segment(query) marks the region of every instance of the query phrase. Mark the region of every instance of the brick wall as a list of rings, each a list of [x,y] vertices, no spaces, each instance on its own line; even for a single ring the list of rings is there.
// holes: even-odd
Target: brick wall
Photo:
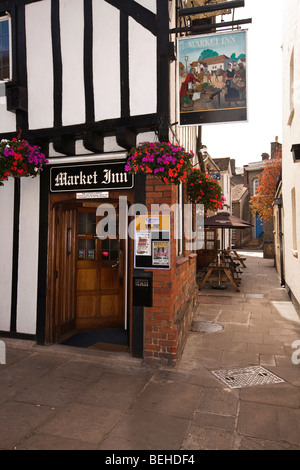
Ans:
[[[153,270],[153,307],[145,309],[145,321],[144,354],[145,361],[155,364],[164,363],[175,366],[183,351],[192,319],[193,309],[197,298],[196,275],[196,255],[189,253],[185,256],[177,257],[176,248],[176,241],[174,237],[174,215],[171,211],[171,266],[170,270],[160,269]],[[177,203],[177,187],[173,185],[163,185],[159,179],[147,176],[146,185],[146,204],[150,213],[151,204],[164,204],[172,205]]]

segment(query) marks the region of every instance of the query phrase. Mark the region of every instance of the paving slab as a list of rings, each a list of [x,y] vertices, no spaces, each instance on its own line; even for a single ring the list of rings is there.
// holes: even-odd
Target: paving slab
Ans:
[[[60,436],[56,436],[45,434],[41,432],[38,432],[33,435],[28,437],[22,444],[16,446],[14,450],[32,450],[30,451],[39,450],[51,451],[60,450],[76,451],[83,450],[83,451],[90,450],[98,450],[98,445],[93,444],[86,441],[67,438],[63,438]]]
[[[146,450],[150,449],[157,450],[179,450],[187,434],[190,424],[190,420],[188,419],[171,416],[163,413],[159,413],[151,411],[135,410],[129,412],[122,416],[109,435],[101,445],[102,449],[108,446],[111,448],[111,443],[121,438],[133,443],[134,447],[139,446]]]
[[[0,449],[5,450],[12,450],[20,443],[26,440],[32,433],[36,429],[55,414],[55,411],[48,407],[26,403],[8,402],[1,405],[0,410]]]
[[[300,409],[295,409],[287,408],[280,407],[282,408],[278,408],[278,415],[279,439],[282,441],[286,441],[293,444],[300,446]]]
[[[62,438],[75,439],[94,444],[99,444],[116,424],[123,413],[119,410],[112,409],[105,406],[99,406],[92,404],[88,405],[84,404],[72,403],[72,404],[56,415],[52,420],[40,427],[40,432]]]
[[[300,398],[299,391],[298,387],[292,385],[288,383],[282,383],[280,384],[259,386],[241,389],[239,397],[241,401],[252,402],[277,406],[281,406],[295,409],[300,408]]]
[[[235,450],[235,437],[233,433],[225,430],[200,427],[193,425],[190,430],[187,438],[183,446],[183,450],[219,450]]]
[[[274,441],[278,441],[277,416],[277,410],[275,406],[258,403],[247,402],[241,401],[240,406],[237,428],[239,435],[246,436]]]
[[[84,403],[88,404],[93,403],[97,405],[105,406],[120,410],[125,410],[131,406],[142,392],[149,380],[147,377],[140,377],[133,374],[122,374],[110,371],[106,371],[102,376],[100,380],[99,380],[85,391],[79,398],[80,403]]]
[[[238,393],[234,390],[214,388],[208,388],[202,390],[197,409],[199,411],[226,415],[235,416],[237,411],[238,405]]]
[[[158,380],[149,383],[132,407],[132,410],[141,410],[163,414],[175,417],[190,419],[193,417],[194,410],[196,409],[201,391],[201,389],[198,385],[169,380]]]

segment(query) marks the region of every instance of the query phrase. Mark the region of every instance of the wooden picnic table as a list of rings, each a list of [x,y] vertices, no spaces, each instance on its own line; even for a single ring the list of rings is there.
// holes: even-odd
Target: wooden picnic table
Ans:
[[[232,260],[236,260],[236,261],[240,262],[243,267],[246,268],[245,261],[246,261],[246,257],[241,256],[236,252],[238,251],[232,250],[233,255],[231,255]]]
[[[202,280],[198,289],[201,290],[207,282],[214,282],[229,281],[236,291],[239,292],[239,284],[241,280],[239,276],[240,272],[234,267],[230,261],[222,261],[219,265],[218,260],[216,260],[209,265],[207,271]]]

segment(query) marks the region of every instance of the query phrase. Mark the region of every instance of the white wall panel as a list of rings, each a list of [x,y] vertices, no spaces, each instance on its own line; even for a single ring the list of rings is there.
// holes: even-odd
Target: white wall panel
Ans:
[[[28,92],[29,129],[53,127],[53,74],[52,51],[51,28],[51,0],[45,0],[43,1],[26,5],[26,37],[27,59]]]
[[[62,114],[62,119],[63,125],[79,124],[85,122],[85,103],[83,62],[84,26],[83,0],[61,0],[60,5],[61,44],[63,71]]]
[[[14,206],[14,182],[13,178],[11,178],[0,188],[0,257],[0,330],[5,331],[10,331],[11,308],[12,276],[13,239],[13,228]]]
[[[134,20],[130,18],[129,25],[129,63],[130,97],[130,115],[141,115],[145,114],[156,113],[157,109],[157,43],[156,38],[147,30],[142,27]]]
[[[14,112],[7,111],[7,102],[6,95],[5,82],[0,82],[0,133],[11,132],[15,131],[16,129],[16,117]]]
[[[120,91],[120,56],[119,11],[115,8],[102,1],[94,0],[93,4],[94,36],[94,44],[93,53],[94,65],[93,69],[94,77],[95,118],[96,121],[107,119],[119,118],[121,114]]]
[[[17,322],[17,332],[25,334],[36,334],[37,308],[38,263],[39,231],[39,175],[35,178],[21,178],[21,195],[20,214],[19,237],[19,262],[18,285]]]
[[[138,0],[137,3],[146,8],[155,14],[156,14],[157,9],[156,6],[156,0]]]

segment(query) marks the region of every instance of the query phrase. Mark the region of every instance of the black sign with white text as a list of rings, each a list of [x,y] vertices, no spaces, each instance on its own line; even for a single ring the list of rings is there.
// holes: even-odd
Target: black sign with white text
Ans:
[[[50,192],[78,192],[85,191],[106,190],[129,189],[133,188],[133,175],[124,171],[125,163],[123,162],[112,162],[107,163],[98,163],[81,165],[65,166],[55,166],[50,169]]]

